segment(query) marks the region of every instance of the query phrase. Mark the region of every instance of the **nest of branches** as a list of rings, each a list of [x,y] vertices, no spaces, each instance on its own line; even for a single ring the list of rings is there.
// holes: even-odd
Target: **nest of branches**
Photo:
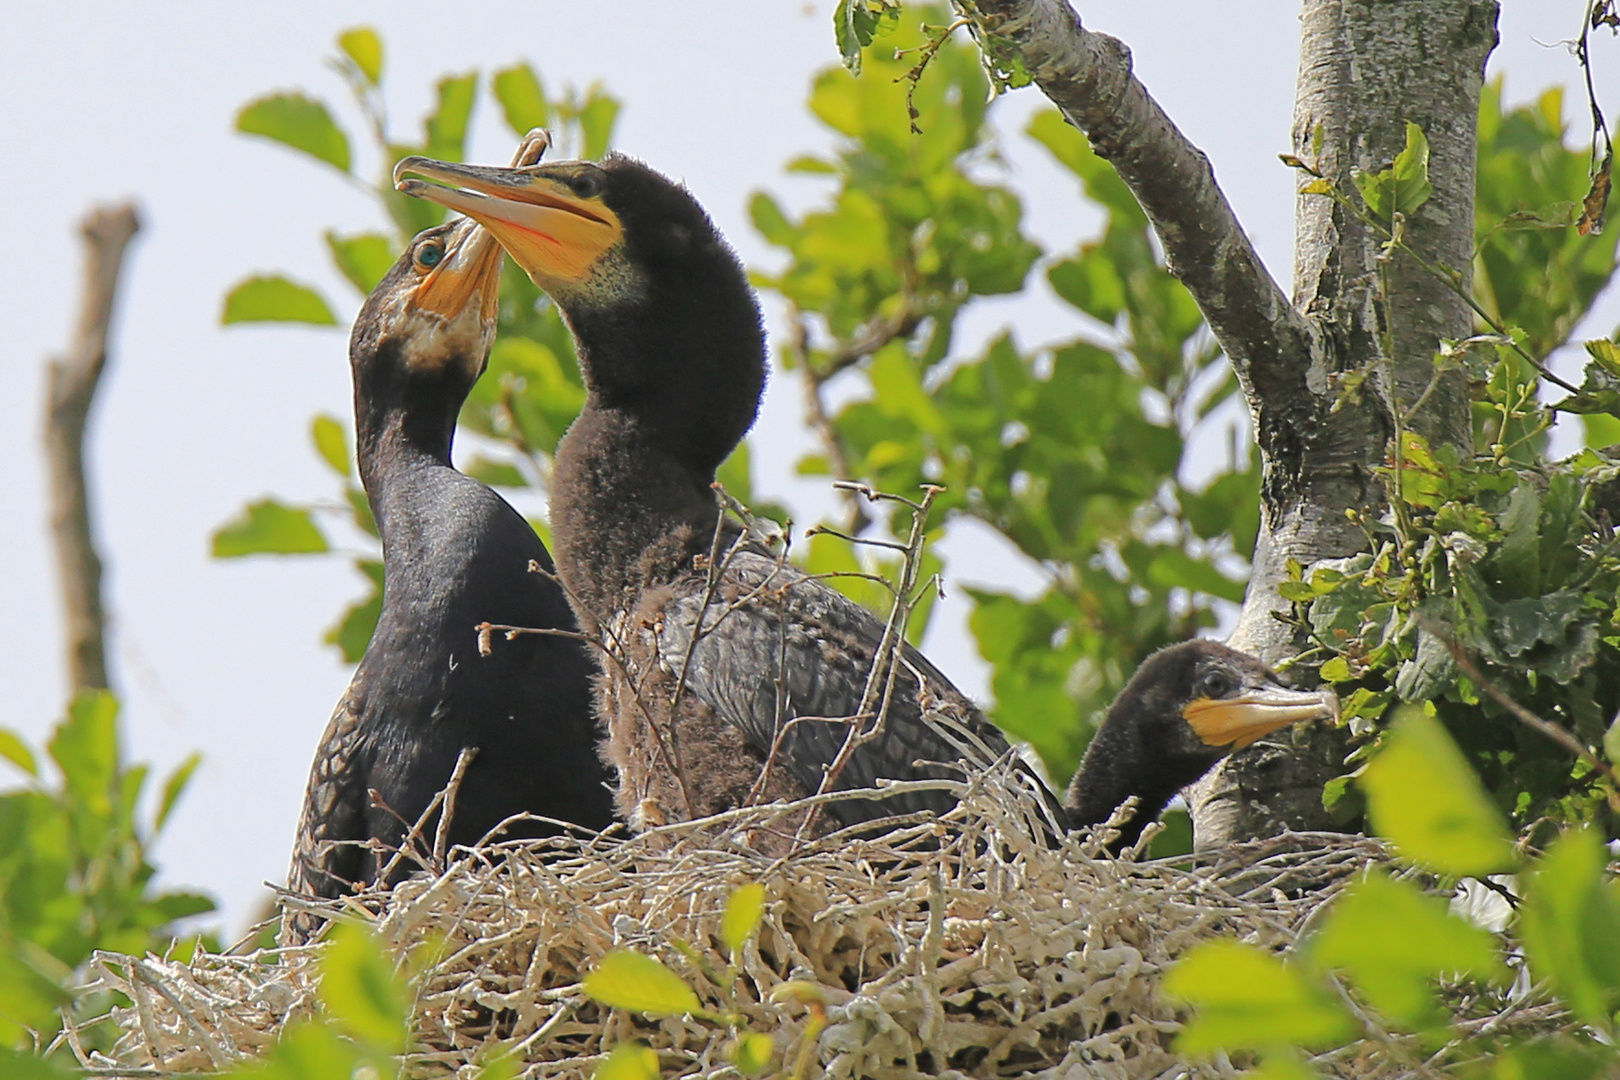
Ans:
[[[1188,1064],[1172,1048],[1182,1015],[1157,992],[1165,968],[1199,940],[1226,934],[1279,951],[1293,946],[1313,911],[1385,851],[1376,841],[1330,834],[1298,834],[1237,846],[1202,860],[1118,861],[1100,850],[1107,832],[1053,838],[1026,780],[1004,764],[954,786],[962,805],[944,818],[896,819],[882,836],[848,830],[808,842],[784,858],[761,857],[749,843],[759,831],[805,811],[802,803],[763,805],[624,838],[565,838],[472,850],[440,873],[322,907],[289,898],[290,905],[335,919],[366,918],[414,974],[413,1050],[402,1060],[406,1076],[452,1075],[500,1046],[520,1058],[524,1077],[583,1076],[615,1045],[636,1038],[656,1050],[664,1076],[734,1075],[727,1049],[742,1031],[770,1033],[782,1074],[837,1077],[1233,1077],[1240,1069],[1227,1059]],[[316,1014],[317,944],[245,955],[199,954],[188,963],[98,954],[86,992],[118,991],[132,1003],[112,1011],[121,1032],[112,1062],[98,1055],[85,1064],[150,1076],[214,1070],[261,1055],[290,1022]],[[605,953],[623,948],[656,958],[689,983],[710,1015],[652,1017],[603,1006],[585,995],[580,980]],[[751,881],[765,886],[761,926],[734,958],[721,943],[721,916],[733,891]],[[1393,1045],[1358,1044],[1317,1060],[1329,1075],[1368,1077],[1399,1072]]]

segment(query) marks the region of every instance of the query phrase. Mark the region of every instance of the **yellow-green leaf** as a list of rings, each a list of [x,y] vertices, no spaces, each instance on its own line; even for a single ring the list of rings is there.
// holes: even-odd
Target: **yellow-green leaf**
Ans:
[[[550,110],[541,81],[528,63],[521,62],[513,66],[497,71],[492,80],[494,94],[501,106],[509,128],[520,137],[537,127],[546,127],[550,122]]]
[[[337,126],[324,103],[297,93],[279,93],[255,100],[242,108],[237,117],[236,128],[243,133],[269,138],[321,160],[346,173],[351,165],[350,147],[346,134]]]
[[[656,1080],[660,1075],[657,1054],[648,1046],[639,1042],[619,1044],[597,1068],[594,1074],[594,1080]]]
[[[343,31],[337,39],[339,46],[372,85],[380,84],[384,61],[384,52],[382,40],[374,27],[362,26]]]
[[[1606,853],[1599,837],[1589,828],[1572,828],[1556,840],[1536,866],[1526,886],[1526,901],[1521,910],[1521,931],[1534,975],[1551,980],[1562,998],[1575,1014],[1587,1022],[1607,1029],[1620,1005],[1620,883],[1606,879]]]
[[[726,946],[732,953],[736,953],[757,930],[763,917],[766,889],[762,883],[755,882],[743,885],[734,890],[729,898],[722,918],[721,937]]]
[[[310,554],[328,552],[330,546],[307,509],[288,506],[269,498],[247,505],[240,517],[220,527],[212,537],[212,553],[214,558],[231,558],[257,554]]]
[[[407,1022],[409,995],[376,937],[359,925],[345,922],[336,928],[320,961],[321,977],[318,996],[329,1013],[358,1041],[385,1053],[401,1053],[408,1044]]]
[[[153,824],[154,833],[162,830],[179,798],[202,761],[201,753],[194,752],[170,773],[163,786]]]
[[[31,776],[38,777],[38,766],[33,752],[17,733],[9,729],[0,729],[0,755]]]
[[[1348,1038],[1357,1028],[1340,1003],[1325,988],[1306,978],[1300,971],[1260,948],[1230,940],[1218,940],[1201,943],[1171,969],[1162,983],[1165,994],[1194,1006],[1197,1012],[1177,1040],[1176,1049],[1182,1054],[1199,1054],[1222,1048],[1230,1050],[1288,1046],[1323,1046]]]
[[[755,1032],[747,1032],[740,1035],[733,1044],[730,1051],[730,1059],[743,1076],[752,1076],[761,1074],[768,1068],[775,1046],[773,1036],[767,1033]]]
[[[605,954],[595,969],[585,976],[582,986],[589,997],[610,1007],[651,1014],[683,1014],[699,1011],[700,1003],[691,987],[657,960],[629,950],[616,950]]]
[[[337,320],[329,305],[314,289],[279,275],[265,275],[248,278],[236,285],[226,297],[221,319],[225,325],[249,322],[300,322],[318,325],[337,325]]]
[[[347,431],[336,417],[324,413],[316,416],[312,421],[311,430],[312,441],[323,460],[341,477],[348,477],[350,468]]]
[[[369,294],[376,287],[391,268],[399,255],[393,244],[387,237],[377,233],[365,233],[344,237],[328,229],[324,235],[335,265],[360,292]]]
[[[1440,873],[1477,876],[1512,869],[1515,864],[1511,834],[1472,769],[1440,722],[1417,706],[1403,708],[1381,750],[1365,768],[1360,782],[1367,794],[1369,814],[1376,833],[1389,838],[1406,858]]]

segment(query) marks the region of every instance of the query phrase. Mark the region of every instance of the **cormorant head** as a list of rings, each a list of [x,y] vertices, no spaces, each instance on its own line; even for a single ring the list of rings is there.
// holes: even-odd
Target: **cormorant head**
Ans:
[[[753,422],[764,380],[764,340],[758,306],[738,258],[689,191],[637,160],[614,154],[600,162],[532,160],[509,168],[473,166],[413,157],[400,161],[394,173],[400,191],[434,201],[478,220],[561,309],[577,339],[587,385],[606,400],[659,414],[660,422],[673,426],[700,420],[713,439],[682,432],[696,456],[722,460]]]
[[[1336,718],[1338,703],[1331,690],[1304,692],[1285,688],[1276,674],[1258,659],[1216,642],[1198,639],[1160,649],[1145,660],[1113,703],[1094,738],[1065,798],[1077,825],[1103,823],[1128,796],[1139,797],[1137,815],[1122,828],[1115,850],[1130,844],[1178,791],[1202,777],[1220,758],[1276,730],[1303,720]]]
[[[350,353],[358,375],[368,366],[387,363],[407,378],[426,376],[435,383],[445,378],[469,388],[483,370],[495,331],[502,249],[486,231],[471,219],[462,218],[419,233],[365,301],[352,332]]]

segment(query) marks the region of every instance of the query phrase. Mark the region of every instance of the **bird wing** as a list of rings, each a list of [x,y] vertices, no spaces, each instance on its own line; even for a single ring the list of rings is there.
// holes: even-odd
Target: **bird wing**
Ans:
[[[862,702],[885,626],[875,615],[822,582],[762,551],[744,549],[731,552],[715,587],[700,579],[679,588],[655,627],[661,665],[757,748],[784,768],[810,793],[820,789],[826,767],[836,759]],[[1009,748],[1004,736],[920,653],[906,645],[880,735],[856,748],[836,780],[835,789],[874,787],[877,780],[961,779],[963,758],[980,768]],[[919,791],[885,799],[834,802],[831,809],[844,825],[922,809],[943,812],[954,806],[957,798],[947,791]]]
[[[324,733],[311,768],[288,876],[288,889],[293,893],[336,898],[364,876],[365,852],[352,842],[366,839],[366,776],[362,762],[365,733],[356,687],[354,682],[337,705]]]

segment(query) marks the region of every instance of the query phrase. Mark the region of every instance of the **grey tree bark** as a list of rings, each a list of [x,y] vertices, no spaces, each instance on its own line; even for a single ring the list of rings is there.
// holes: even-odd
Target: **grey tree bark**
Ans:
[[[1303,564],[1357,552],[1366,538],[1345,511],[1379,514],[1386,500],[1375,469],[1386,462],[1396,408],[1411,427],[1435,445],[1470,440],[1467,389],[1459,372],[1443,375],[1429,388],[1439,339],[1468,337],[1472,322],[1466,304],[1414,262],[1398,255],[1386,266],[1387,302],[1379,296],[1379,239],[1325,195],[1300,195],[1297,211],[1295,283],[1290,301],[1265,270],[1216,184],[1206,159],[1171,123],[1130,70],[1130,51],[1118,40],[1087,30],[1065,0],[973,0],[967,7],[980,30],[1017,54],[1042,90],[1115,166],[1145,208],[1165,248],[1170,267],[1189,288],[1239,377],[1251,411],[1263,467],[1262,520],[1252,579],[1232,644],[1272,661],[1297,653],[1299,644],[1273,613],[1287,607],[1275,591],[1291,558]],[[1304,0],[1293,151],[1349,192],[1353,171],[1387,168],[1404,145],[1407,120],[1421,126],[1430,142],[1432,198],[1406,224],[1406,240],[1431,260],[1466,272],[1471,258],[1477,109],[1485,61],[1496,40],[1497,0]],[[1190,793],[1199,847],[1280,832],[1333,828],[1320,800],[1323,783],[1342,769],[1343,747],[1336,731],[1320,730],[1258,745],[1231,758]],[[1363,402],[1333,411],[1342,375],[1364,369],[1379,373]],[[1386,364],[1380,356],[1380,330],[1386,318],[1395,347]]]
[[[47,464],[50,525],[57,559],[70,691],[109,687],[105,645],[105,615],[101,588],[102,564],[95,547],[85,462],[84,445],[89,412],[107,360],[110,327],[124,255],[140,224],[133,204],[93,208],[79,227],[86,246],[84,289],[79,318],[69,350],[49,361],[44,438]]]

